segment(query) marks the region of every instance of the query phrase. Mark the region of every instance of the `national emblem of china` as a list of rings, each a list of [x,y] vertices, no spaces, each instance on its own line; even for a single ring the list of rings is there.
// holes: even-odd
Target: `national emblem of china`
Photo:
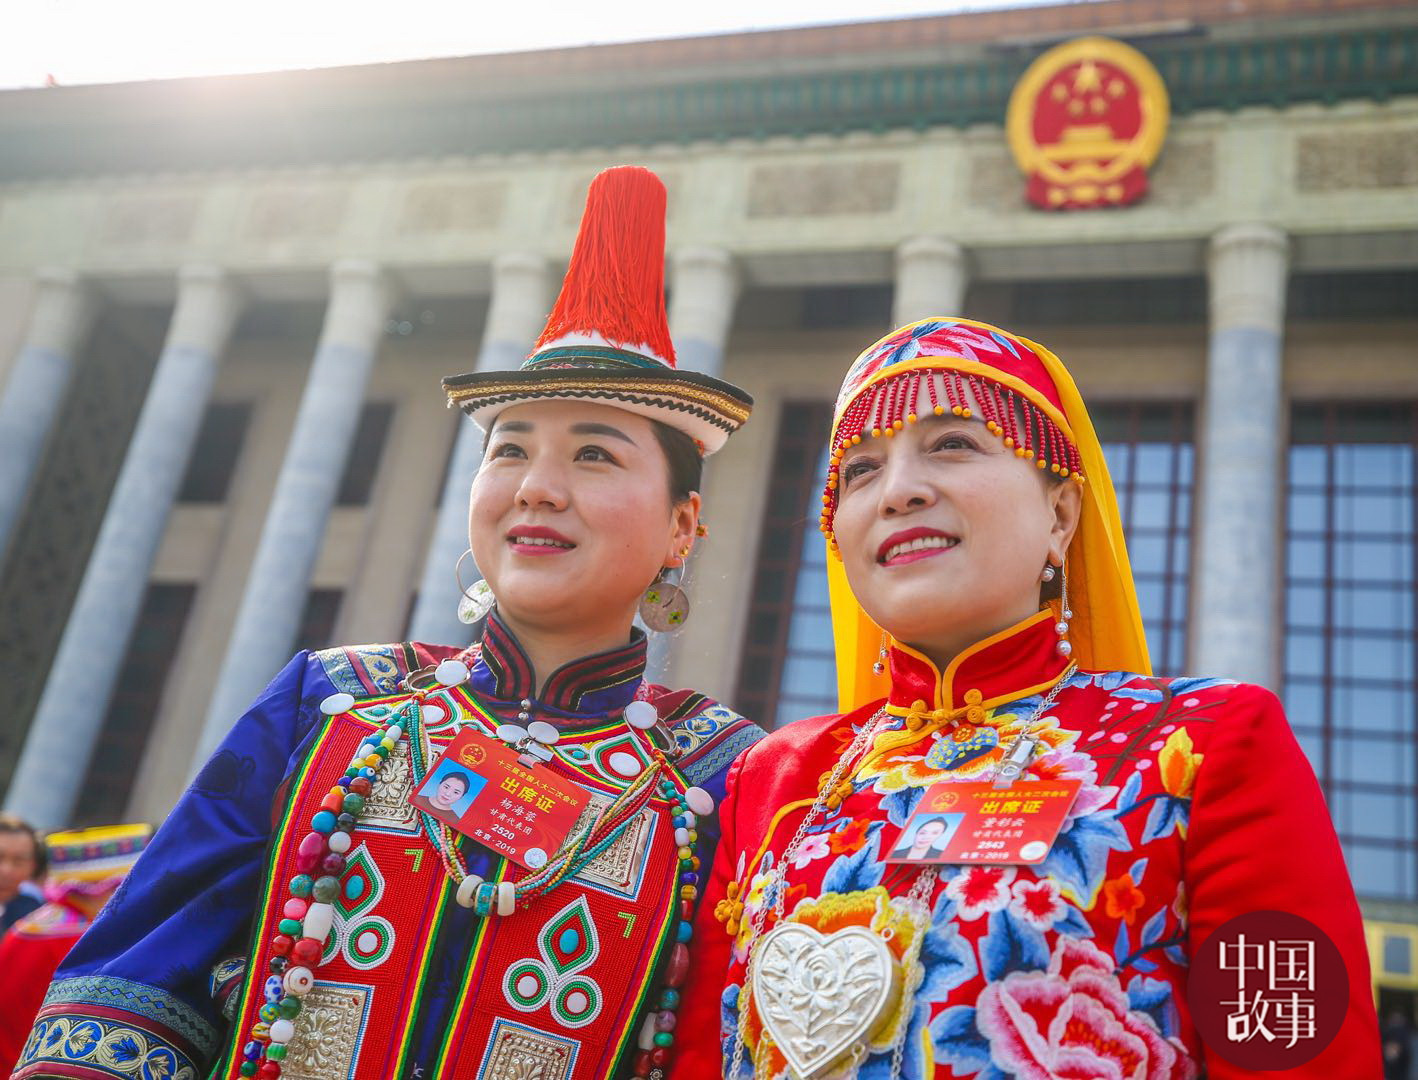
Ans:
[[[1137,201],[1147,191],[1147,171],[1161,151],[1169,118],[1169,99],[1161,76],[1143,54],[1119,41],[1091,36],[1056,46],[1034,60],[1015,87],[1008,106],[1007,135],[1016,163],[1028,179],[1028,201],[1044,209],[1079,209],[1125,205]]]

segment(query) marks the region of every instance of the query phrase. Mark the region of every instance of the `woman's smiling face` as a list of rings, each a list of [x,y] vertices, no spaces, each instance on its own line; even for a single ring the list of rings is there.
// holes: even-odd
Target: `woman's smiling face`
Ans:
[[[1040,575],[1046,562],[1060,564],[1077,523],[1082,495],[1075,484],[1056,482],[1008,448],[978,420],[927,414],[890,437],[869,438],[845,451],[839,469],[838,502],[833,527],[851,589],[867,614],[897,640],[917,648],[941,665],[970,645],[1033,614],[1039,607]]]
[[[678,505],[670,502],[667,460],[649,419],[602,403],[571,401],[544,401],[508,407],[492,426],[483,463],[473,483],[470,501],[470,545],[478,567],[498,598],[499,610],[518,627],[531,624],[594,626],[622,620],[626,631],[640,597],[662,567],[678,565],[677,553],[692,543],[700,503],[697,493]]]

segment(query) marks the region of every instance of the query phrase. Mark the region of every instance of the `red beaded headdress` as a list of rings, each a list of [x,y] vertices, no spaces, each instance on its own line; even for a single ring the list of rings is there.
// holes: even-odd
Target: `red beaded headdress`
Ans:
[[[820,525],[833,554],[828,561],[841,710],[848,711],[885,694],[887,688],[872,667],[883,636],[851,591],[832,530],[837,504],[837,470],[847,447],[869,437],[890,437],[925,414],[971,416],[977,406],[982,424],[1020,457],[1081,485],[1087,476],[1078,529],[1068,550],[1067,569],[1072,619],[1070,634],[1075,658],[1084,669],[1150,672],[1147,648],[1115,497],[1104,457],[1081,396],[1062,362],[1043,346],[986,324],[958,318],[932,318],[904,326],[867,348],[849,369],[837,401]]]
[[[820,528],[835,547],[831,526],[836,508],[837,469],[847,447],[867,437],[891,437],[928,408],[936,415],[972,416],[971,400],[975,401],[986,428],[1021,458],[1032,457],[1039,468],[1082,483],[1084,479],[1082,460],[1054,382],[1035,344],[988,325],[961,319],[928,319],[898,329],[865,350],[850,367],[838,396]]]

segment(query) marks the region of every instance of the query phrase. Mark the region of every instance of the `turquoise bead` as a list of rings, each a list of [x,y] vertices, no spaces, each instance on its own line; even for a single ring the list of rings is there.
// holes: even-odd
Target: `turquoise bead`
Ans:
[[[321,810],[311,818],[311,829],[317,833],[326,834],[333,832],[336,826],[336,816],[328,810]]]
[[[365,801],[364,797],[357,794],[349,794],[344,797],[343,806],[344,812],[351,814],[357,815],[362,812],[365,805]]]
[[[302,929],[302,924],[300,920],[292,919],[282,919],[278,924],[278,929],[280,933],[294,937],[300,937]]]
[[[680,995],[678,990],[670,988],[666,988],[662,993],[661,998],[661,1008],[672,1010],[676,1008],[680,1002]]]
[[[687,943],[691,940],[692,934],[692,927],[690,923],[681,921],[677,928],[677,940],[682,943]]]
[[[674,1038],[672,1032],[657,1032],[654,1036],[654,1041],[657,1046],[664,1047],[668,1047],[673,1044]]]
[[[309,875],[301,874],[292,879],[289,884],[289,888],[292,895],[298,898],[306,898],[311,895],[313,884],[313,880]]]

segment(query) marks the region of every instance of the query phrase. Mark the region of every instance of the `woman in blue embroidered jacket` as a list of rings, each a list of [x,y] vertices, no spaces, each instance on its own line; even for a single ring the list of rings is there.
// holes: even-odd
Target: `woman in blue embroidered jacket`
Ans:
[[[712,812],[732,757],[761,734],[753,725],[693,690],[671,691],[644,681],[645,635],[631,626],[638,604],[648,623],[677,621],[670,587],[642,602],[664,569],[683,565],[698,529],[700,462],[746,419],[752,402],[734,386],[674,367],[662,292],[664,189],[652,173],[627,167],[597,177],[564,288],[537,348],[521,370],[448,378],[446,393],[489,433],[470,501],[471,550],[496,600],[480,642],[468,649],[410,643],[301,653],[280,673],[205,766],[126,883],[58,973],[15,1076],[376,1078],[547,1075],[567,1080],[665,1076],[698,885],[718,836]],[[562,848],[517,865],[415,809],[408,799],[458,730],[467,728],[517,747],[527,775],[588,792],[588,802]],[[504,795],[509,829],[545,810],[530,785]]]

